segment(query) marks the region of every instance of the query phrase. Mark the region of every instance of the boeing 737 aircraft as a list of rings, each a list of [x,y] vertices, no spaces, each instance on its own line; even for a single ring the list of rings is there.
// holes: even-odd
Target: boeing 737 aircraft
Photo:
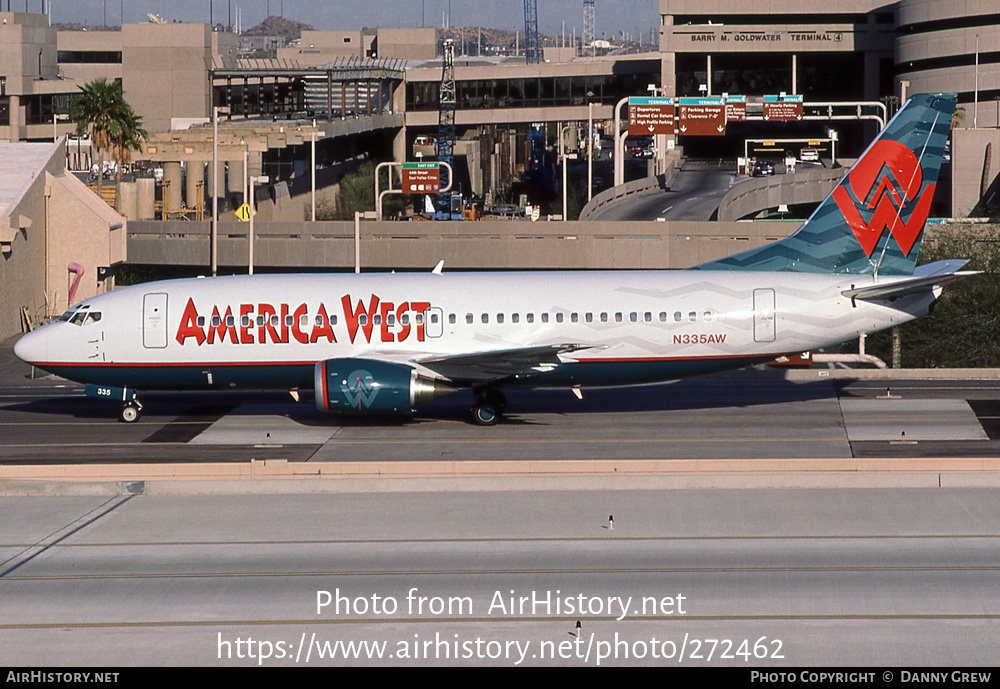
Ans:
[[[88,299],[17,342],[14,353],[26,362],[86,386],[88,395],[122,402],[121,420],[138,420],[142,390],[313,389],[318,408],[331,412],[406,413],[442,394],[470,388],[475,396],[474,417],[482,425],[495,423],[507,406],[501,389],[516,386],[569,387],[580,397],[582,387],[651,383],[768,362],[782,355],[813,350],[904,323],[927,313],[945,285],[971,273],[958,272],[965,261],[946,261],[914,268],[956,102],[954,94],[930,94],[911,97],[802,227],[787,239],[687,270],[642,271],[542,272],[236,276],[165,281],[123,288]]]

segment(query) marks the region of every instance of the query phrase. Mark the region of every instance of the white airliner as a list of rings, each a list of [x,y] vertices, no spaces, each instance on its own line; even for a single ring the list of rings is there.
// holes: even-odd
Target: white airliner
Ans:
[[[787,239],[688,270],[664,271],[386,274],[242,276],[164,281],[128,287],[88,299],[17,342],[15,352],[20,359],[86,386],[88,395],[122,402],[121,420],[131,422],[139,419],[141,390],[314,389],[317,407],[328,412],[407,413],[440,395],[469,387],[475,395],[474,416],[479,424],[493,424],[506,409],[501,387],[569,387],[580,397],[582,387],[650,383],[767,362],[782,355],[812,350],[901,324],[927,313],[945,285],[971,273],[958,272],[965,261],[946,261],[913,269],[957,98],[952,94],[931,94],[912,97],[804,225]]]

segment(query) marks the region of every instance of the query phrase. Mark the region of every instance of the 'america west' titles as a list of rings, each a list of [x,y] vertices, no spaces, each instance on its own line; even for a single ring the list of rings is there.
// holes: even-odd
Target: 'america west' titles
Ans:
[[[353,343],[361,338],[368,342],[403,342],[411,338],[422,343],[426,339],[425,312],[431,307],[429,302],[418,301],[395,303],[383,300],[373,293],[366,302],[360,298],[355,305],[348,293],[340,299],[343,322],[341,326],[336,308],[330,309],[322,302],[311,308],[306,302],[297,305],[260,303],[219,306],[199,310],[193,298],[188,298],[175,338],[183,346],[191,339],[199,346],[226,342],[233,344],[291,343],[314,344],[322,340],[337,344],[337,329]]]

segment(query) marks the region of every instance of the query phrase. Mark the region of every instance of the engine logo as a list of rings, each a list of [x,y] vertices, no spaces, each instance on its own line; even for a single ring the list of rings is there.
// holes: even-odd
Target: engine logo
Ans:
[[[362,407],[370,408],[377,396],[380,389],[370,372],[359,369],[350,373],[341,385],[341,390],[352,407],[356,408],[360,411]]]

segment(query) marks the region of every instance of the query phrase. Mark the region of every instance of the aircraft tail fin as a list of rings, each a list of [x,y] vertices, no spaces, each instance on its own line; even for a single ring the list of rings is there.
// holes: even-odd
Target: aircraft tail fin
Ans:
[[[912,275],[935,188],[957,98],[955,94],[916,94],[905,103],[830,194],[796,232],[781,241],[694,267],[703,270],[780,271],[872,275]]]

